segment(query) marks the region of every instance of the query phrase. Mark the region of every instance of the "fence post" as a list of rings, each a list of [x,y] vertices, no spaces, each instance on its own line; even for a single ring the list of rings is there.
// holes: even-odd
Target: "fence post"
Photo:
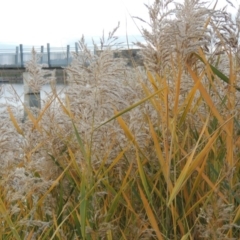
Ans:
[[[22,69],[24,67],[23,60],[23,46],[24,45],[20,44],[20,55],[21,65]]]
[[[19,52],[18,54],[19,50],[17,45],[16,47],[16,51],[15,58],[15,62],[16,68],[18,65],[18,56]]]
[[[75,51],[77,55],[78,53],[78,44],[79,43],[75,42]]]
[[[71,46],[67,45],[67,67],[69,63],[69,59],[70,47]]]
[[[43,58],[44,50],[44,46],[41,46],[41,56],[40,61],[42,65],[43,62]]]
[[[50,45],[51,44],[47,43],[47,51],[48,57],[48,61],[49,69],[51,67],[50,54]]]
[[[95,45],[94,48],[94,55],[97,55],[97,50]]]
[[[23,72],[23,76],[24,92],[24,113],[23,122],[25,121],[28,115],[27,112],[27,110],[30,111],[30,108],[34,107],[40,109],[41,107],[41,100],[40,91],[38,92],[34,91],[28,84],[30,75],[29,74],[28,72]]]

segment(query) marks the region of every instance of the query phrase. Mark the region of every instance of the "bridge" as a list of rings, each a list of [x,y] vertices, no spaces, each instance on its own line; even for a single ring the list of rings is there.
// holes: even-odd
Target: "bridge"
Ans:
[[[39,63],[44,65],[48,68],[60,68],[68,66],[72,62],[73,58],[71,53],[74,52],[78,53],[80,50],[77,42],[74,46],[67,45],[65,48],[50,47],[48,42],[46,48],[43,47],[45,46],[33,47],[39,55],[40,59]],[[25,69],[25,63],[31,59],[31,55],[32,47],[25,47],[21,44],[12,49],[0,49],[0,69]],[[139,49],[134,49],[134,45],[130,45],[132,53],[132,57],[136,56]],[[129,46],[123,45],[122,52],[127,51],[129,55]],[[94,47],[90,45],[90,51],[95,52]],[[128,54],[124,53],[125,57]],[[120,57],[117,54],[116,57]]]

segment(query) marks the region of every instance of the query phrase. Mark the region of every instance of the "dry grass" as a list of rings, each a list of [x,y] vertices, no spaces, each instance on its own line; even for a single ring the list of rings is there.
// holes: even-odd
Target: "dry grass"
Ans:
[[[28,109],[28,121],[22,123],[17,113],[11,105],[8,109],[8,121],[0,124],[1,167],[0,172],[0,239],[137,239],[191,240],[202,239],[239,239],[240,204],[239,171],[240,146],[239,129],[239,46],[238,42],[240,14],[233,21],[225,10],[208,9],[201,1],[186,1],[169,12],[167,5],[172,1],[160,1],[156,0],[153,5],[147,7],[150,17],[149,28],[142,31],[147,45],[138,44],[142,49],[145,68],[128,68],[124,60],[114,59],[111,50],[115,42],[115,28],[107,38],[102,37],[100,48],[97,55],[90,53],[82,37],[79,43],[81,54],[75,54],[73,63],[66,69],[68,76],[68,87],[63,100],[53,87],[53,94],[48,96],[40,110],[34,113]],[[36,79],[44,80],[41,68],[33,58],[30,68],[34,84],[39,89],[42,83]]]

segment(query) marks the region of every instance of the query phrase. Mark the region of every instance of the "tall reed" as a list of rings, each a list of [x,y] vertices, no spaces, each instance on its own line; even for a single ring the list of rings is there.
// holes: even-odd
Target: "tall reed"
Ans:
[[[225,9],[217,10],[215,5],[211,10],[206,4],[198,0],[191,1],[185,0],[183,4],[175,4],[175,8],[170,7],[173,1],[155,0],[154,4],[147,6],[149,17],[148,27],[141,30],[146,43],[135,43],[140,47],[144,67],[128,67],[123,59],[114,58],[113,52],[122,50],[115,36],[117,28],[101,39],[101,46],[95,45],[96,54],[91,53],[83,38],[79,41],[80,52],[73,55],[73,63],[66,69],[68,86],[65,92],[65,98],[60,97],[53,84],[52,94],[48,96],[37,115],[34,115],[32,109],[28,109],[28,121],[23,123],[12,106],[8,106],[8,121],[2,120],[0,144],[1,148],[0,193],[0,238],[5,239],[165,239],[175,240],[195,239],[239,239],[240,206],[239,187],[239,149],[240,145],[239,130],[239,51],[240,9],[234,20]],[[32,61],[31,71],[41,73],[41,69],[36,61]]]

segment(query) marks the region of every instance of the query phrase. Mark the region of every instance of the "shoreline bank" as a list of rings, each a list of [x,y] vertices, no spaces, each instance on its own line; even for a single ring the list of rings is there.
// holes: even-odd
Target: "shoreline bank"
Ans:
[[[10,84],[19,83],[23,83],[23,72],[25,72],[25,70],[23,69],[0,69],[0,84]],[[64,69],[56,69],[56,82],[62,84],[66,83],[66,75]]]

